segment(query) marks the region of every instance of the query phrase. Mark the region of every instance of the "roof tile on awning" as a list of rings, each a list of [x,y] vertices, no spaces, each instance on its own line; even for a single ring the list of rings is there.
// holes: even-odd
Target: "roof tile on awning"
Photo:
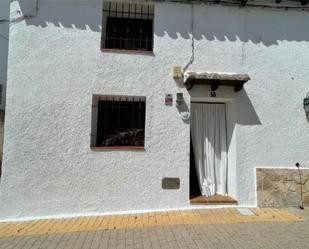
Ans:
[[[246,82],[250,80],[250,78],[248,74],[234,74],[220,73],[198,72],[186,72],[184,75],[184,79],[185,79],[184,83],[189,91],[195,84],[204,84],[211,85],[211,87],[212,91],[213,91],[217,90],[220,85],[229,86],[233,86],[236,92],[241,90]]]

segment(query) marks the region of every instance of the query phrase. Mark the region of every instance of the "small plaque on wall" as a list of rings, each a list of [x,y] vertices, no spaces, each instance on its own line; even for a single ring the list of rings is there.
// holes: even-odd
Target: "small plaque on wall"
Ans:
[[[166,177],[162,179],[162,189],[179,189],[180,187],[180,178],[176,178]]]
[[[172,106],[173,104],[173,95],[171,94],[166,94],[165,97],[165,105],[168,106]]]

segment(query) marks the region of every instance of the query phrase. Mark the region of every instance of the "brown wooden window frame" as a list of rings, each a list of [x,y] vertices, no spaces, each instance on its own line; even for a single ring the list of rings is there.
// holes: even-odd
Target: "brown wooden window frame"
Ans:
[[[144,150],[145,146],[146,106],[146,97],[142,96],[111,95],[93,95],[92,104],[92,113],[91,136],[91,148],[95,150]]]

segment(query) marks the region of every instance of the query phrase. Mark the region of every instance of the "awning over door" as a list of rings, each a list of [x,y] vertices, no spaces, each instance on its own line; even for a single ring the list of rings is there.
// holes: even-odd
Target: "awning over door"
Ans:
[[[245,83],[250,80],[250,78],[248,74],[231,74],[219,73],[199,72],[186,72],[184,75],[184,85],[185,83],[187,89],[189,90],[196,84],[206,84],[211,86],[211,90],[213,91],[217,90],[219,86],[223,85],[224,86],[233,86],[235,92],[240,91]]]

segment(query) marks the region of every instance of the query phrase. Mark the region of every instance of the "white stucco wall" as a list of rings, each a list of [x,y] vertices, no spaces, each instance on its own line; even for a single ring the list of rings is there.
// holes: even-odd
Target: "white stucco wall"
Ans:
[[[140,55],[100,52],[102,2],[66,2],[41,0],[39,7],[38,16],[15,24],[10,31],[9,64],[5,132],[4,166],[1,186],[0,219],[11,219],[103,213],[190,207],[189,198],[189,124],[179,118],[176,106],[168,107],[164,105],[165,94],[183,92],[188,107],[191,99],[209,101],[209,87],[195,87],[189,92],[171,77],[172,65],[186,66],[191,56],[191,5],[175,3],[155,3],[154,39],[154,55]],[[252,79],[241,92],[235,93],[230,89],[221,86],[217,93],[217,101],[231,102],[234,109],[231,115],[235,123],[231,125],[234,156],[235,196],[241,206],[256,205],[254,167],[292,167],[297,160],[308,164],[307,142],[309,138],[309,125],[303,110],[302,102],[308,90],[309,52],[308,12],[294,11],[281,11],[199,5],[195,5],[193,15],[195,59],[189,70],[217,72],[248,73]],[[147,96],[145,152],[120,151],[99,152],[90,150],[91,114],[92,94],[106,94]],[[161,190],[161,177],[179,177],[181,181],[181,190]]]
[[[7,67],[8,49],[9,27],[9,12],[10,2],[7,0],[4,0],[0,1],[0,83],[2,86],[2,94],[0,104],[0,109],[4,111],[5,103],[5,93],[6,89],[7,73]]]

